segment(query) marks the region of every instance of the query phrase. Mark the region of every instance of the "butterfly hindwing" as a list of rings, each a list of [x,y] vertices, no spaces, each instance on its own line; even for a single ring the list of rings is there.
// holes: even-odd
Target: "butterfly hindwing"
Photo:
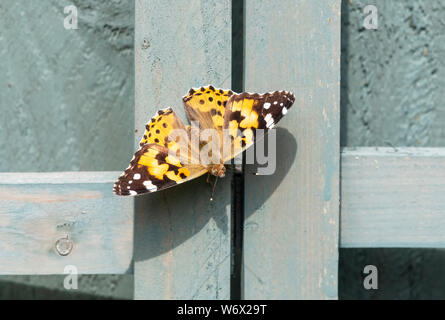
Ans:
[[[129,168],[120,176],[114,186],[114,193],[121,195],[135,195],[157,191],[171,187],[181,183],[198,177],[207,172],[206,168],[199,165],[185,164],[178,158],[170,154],[167,148],[153,143],[143,145],[136,153],[130,164]]]
[[[171,153],[175,153],[177,157],[181,157],[186,160],[188,160],[188,163],[193,162],[199,162],[199,150],[190,147],[190,137],[191,129],[189,125],[185,126],[183,122],[170,107],[158,111],[145,126],[145,132],[139,144],[141,146],[151,143],[166,147]],[[178,133],[184,133],[182,139],[178,139]]]
[[[142,146],[149,143],[154,143],[163,146],[168,147],[167,141],[170,134],[174,129],[185,129],[185,126],[181,119],[177,116],[173,110],[169,107],[158,111],[154,117],[145,125],[145,130],[143,138],[141,140],[139,145]]]
[[[223,126],[225,108],[228,100],[234,93],[230,90],[218,89],[211,86],[205,86],[207,87],[195,88],[190,89],[187,95],[183,97],[184,107],[190,122],[196,121],[199,122],[200,127],[206,129],[213,129],[213,128],[221,130]]]
[[[291,92],[283,91],[276,91],[263,94],[251,93],[246,92],[239,94],[232,95],[227,102],[224,120],[224,129],[228,130],[229,135],[232,142],[232,150],[224,150],[224,162],[230,160],[250,146],[264,135],[268,130],[273,128],[292,106],[295,100],[294,96]]]

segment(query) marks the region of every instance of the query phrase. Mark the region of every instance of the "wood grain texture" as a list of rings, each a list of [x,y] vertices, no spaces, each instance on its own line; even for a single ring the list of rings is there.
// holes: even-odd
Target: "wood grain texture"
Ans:
[[[0,183],[5,184],[17,185],[24,184],[71,184],[75,183],[82,184],[94,183],[99,184],[114,183],[119,173],[114,171],[83,171],[81,172],[75,171],[69,172],[25,172],[27,173],[3,172],[0,173]]]
[[[80,274],[119,274],[132,272],[133,242],[133,201],[128,198],[116,197],[112,192],[113,183],[108,181],[111,176],[117,177],[120,173],[96,172],[88,178],[89,173],[77,172],[65,173],[42,173],[42,178],[39,182],[38,174],[33,174],[32,181],[28,180],[28,173],[15,173],[18,183],[11,181],[11,174],[5,173],[0,174],[0,274],[62,274],[66,265],[75,265]],[[70,255],[62,256],[55,251],[55,244],[57,240],[67,235],[74,245]],[[51,175],[53,180],[49,181]]]
[[[209,203],[210,188],[203,177],[173,188],[137,198],[136,206],[135,253],[135,299],[228,299],[230,294],[230,178],[219,180],[214,201]],[[181,97],[191,88],[211,83],[216,87],[230,87],[231,73],[231,2],[227,0],[158,1],[150,0],[137,0],[136,5],[135,66],[136,70],[136,129],[135,144],[139,141],[144,125],[158,109],[170,106],[185,120]]]
[[[244,251],[244,298],[250,299],[337,299],[338,232],[339,198],[339,116],[340,0],[321,1],[291,0],[277,2],[246,0],[246,89],[250,91],[292,90],[297,98],[295,104],[278,126],[277,133],[277,168],[275,174],[268,176],[254,176],[247,168],[246,185],[246,213]]]
[[[38,2],[1,0],[0,8],[0,171],[36,171],[123,170],[128,164],[128,158],[133,150],[134,108],[134,1],[52,0]],[[8,297],[37,298],[46,290],[35,288],[45,281],[47,287],[69,295],[62,285],[61,277],[43,276],[26,277],[27,289],[18,287],[13,283],[19,276],[5,276],[0,281],[6,295],[0,294],[0,299]],[[133,276],[126,275],[83,275],[79,281],[79,291],[118,297],[125,296],[119,292]],[[78,30],[65,30],[64,25],[64,7],[74,5],[78,8]]]
[[[341,177],[342,181],[341,199],[341,246],[346,248],[357,247],[367,248],[372,247],[428,247],[441,248],[445,247],[445,195],[445,149],[423,148],[359,148],[357,149],[345,149],[342,153]]]

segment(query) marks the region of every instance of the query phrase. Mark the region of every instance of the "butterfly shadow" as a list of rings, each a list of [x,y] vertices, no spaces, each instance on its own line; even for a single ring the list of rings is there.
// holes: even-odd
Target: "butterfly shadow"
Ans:
[[[266,203],[283,181],[295,162],[297,151],[297,142],[293,134],[290,133],[287,129],[281,128],[276,128],[276,150],[275,154],[276,158],[276,164],[275,171],[263,175],[259,174],[262,166],[258,165],[258,163],[250,164],[246,164],[245,171],[244,206],[245,210],[244,215],[246,219],[253,214]],[[266,153],[268,152],[266,147]]]
[[[181,252],[187,252],[188,257],[192,260],[194,255],[201,250],[203,253],[209,250],[216,249],[223,238],[230,239],[229,227],[230,205],[230,178],[219,179],[215,190],[214,201],[210,201],[211,189],[206,180],[206,175],[166,190],[143,196],[137,197],[135,203],[135,223],[134,256],[135,263],[152,259],[168,252],[183,244],[187,247]],[[178,258],[178,263],[185,262]]]
[[[175,264],[175,260],[169,260],[168,255],[162,258],[162,262],[150,262],[149,260],[164,254],[182,245],[184,249],[178,255],[176,263],[185,263],[180,257],[185,253],[190,263],[194,264],[193,258],[200,254],[208,256],[209,251],[215,253],[221,251],[221,246],[230,243],[229,221],[231,206],[231,180],[230,173],[223,179],[219,179],[215,192],[214,201],[210,201],[210,186],[206,182],[206,176],[185,183],[163,191],[137,197],[135,201],[135,222],[134,261],[148,263],[149,267],[157,265],[162,268],[167,268],[166,262]],[[246,165],[246,193],[250,196],[244,201],[250,201],[258,207],[265,203],[282,181],[290,169],[295,160],[297,149],[297,144],[294,136],[284,128],[276,128],[276,135],[277,144],[276,151],[277,160],[276,171],[270,176],[253,175],[257,170],[256,165]],[[222,249],[227,255],[228,260],[231,251]],[[245,212],[246,218],[255,212]]]

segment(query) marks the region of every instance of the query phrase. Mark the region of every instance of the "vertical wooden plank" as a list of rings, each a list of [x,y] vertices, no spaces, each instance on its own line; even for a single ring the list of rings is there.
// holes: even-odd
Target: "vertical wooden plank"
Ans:
[[[224,179],[218,183],[214,202],[209,202],[210,190],[203,177],[170,189],[141,197],[136,200],[135,255],[135,299],[229,299],[230,269],[230,179]],[[135,62],[136,72],[136,134],[134,139],[138,142],[145,123],[158,109],[170,106],[185,119],[181,98],[189,88],[209,84],[219,87],[230,87],[231,75],[231,4],[229,0],[203,0],[177,1],[137,0],[136,5]]]
[[[246,212],[244,250],[244,298],[250,299],[337,299],[338,230],[339,212],[339,125],[340,1],[288,0],[278,2],[251,0],[246,1],[246,87],[248,91],[263,92],[273,90],[292,90],[295,94],[297,102],[278,126],[277,133],[277,168],[275,174],[268,176],[253,176],[247,168],[246,179]]]

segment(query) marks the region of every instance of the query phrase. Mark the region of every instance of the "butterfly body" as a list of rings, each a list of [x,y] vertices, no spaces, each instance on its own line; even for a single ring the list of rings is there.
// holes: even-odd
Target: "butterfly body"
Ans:
[[[223,163],[220,163],[220,164],[208,166],[207,168],[209,173],[217,177],[221,178],[225,177],[226,168],[225,167]]]
[[[230,90],[218,89],[212,86],[193,88],[183,98],[184,107],[191,125],[186,126],[171,108],[160,110],[146,125],[144,135],[140,142],[140,148],[135,154],[129,166],[114,184],[114,192],[118,195],[136,195],[153,192],[168,188],[200,176],[208,172],[217,177],[224,177],[226,169],[224,165],[259,139],[279,121],[293,104],[295,99],[292,93],[285,91],[278,91],[261,94],[245,92],[238,94]]]

